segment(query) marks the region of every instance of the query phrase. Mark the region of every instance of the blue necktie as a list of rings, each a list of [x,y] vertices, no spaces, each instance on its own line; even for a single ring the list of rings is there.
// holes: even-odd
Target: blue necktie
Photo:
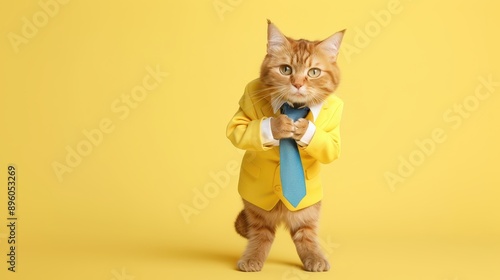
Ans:
[[[296,208],[300,202],[306,195],[306,190],[304,172],[300,156],[296,142],[293,138],[280,139],[280,172],[283,194],[286,199]],[[294,121],[298,120],[299,118],[303,118],[309,113],[309,108],[305,107],[298,109],[293,108],[286,102],[282,107],[282,113],[286,115]]]

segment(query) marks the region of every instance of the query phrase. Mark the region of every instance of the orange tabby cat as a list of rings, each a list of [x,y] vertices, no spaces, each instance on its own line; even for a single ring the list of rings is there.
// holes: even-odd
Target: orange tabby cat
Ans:
[[[244,208],[239,214],[235,223],[236,231],[244,237],[249,239],[247,247],[237,266],[242,271],[260,271],[268,255],[278,225],[283,222],[289,230],[305,270],[310,271],[326,271],[330,269],[330,264],[321,250],[317,238],[318,222],[323,192],[319,174],[320,163],[329,163],[338,157],[340,150],[339,124],[344,102],[332,94],[339,84],[339,70],[336,63],[338,52],[344,31],[338,32],[323,41],[294,40],[283,35],[274,24],[268,21],[268,39],[267,54],[262,64],[260,78],[253,81],[248,85],[239,103],[240,108],[228,125],[227,136],[236,147],[247,150],[242,163],[239,185],[239,192],[243,198]],[[280,179],[280,158],[279,139],[293,138],[297,144],[305,175],[306,193],[298,205],[291,204],[282,193]],[[309,107],[310,111],[307,116],[294,121],[279,111],[284,102],[295,108]]]

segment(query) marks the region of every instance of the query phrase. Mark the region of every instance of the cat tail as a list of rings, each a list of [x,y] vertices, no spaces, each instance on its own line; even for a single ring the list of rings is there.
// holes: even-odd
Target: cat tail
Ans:
[[[235,222],[235,228],[238,234],[239,234],[243,237],[248,239],[248,230],[249,224],[247,219],[247,215],[244,209],[238,215]]]

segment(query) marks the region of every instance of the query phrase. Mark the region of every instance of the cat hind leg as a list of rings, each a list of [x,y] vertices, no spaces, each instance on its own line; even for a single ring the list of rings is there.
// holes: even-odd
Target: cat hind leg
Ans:
[[[235,226],[236,232],[242,236],[243,237],[248,239],[249,238],[248,234],[248,230],[249,224],[247,218],[247,216],[245,210],[242,210],[238,215],[235,222]]]
[[[245,272],[256,272],[261,270],[268,255],[272,244],[274,240],[277,223],[272,214],[249,203],[245,202],[245,209],[239,214],[236,222],[237,230],[243,236],[248,238],[248,244],[242,256],[237,264],[238,269]]]
[[[317,232],[318,227],[321,202],[318,203],[307,208],[294,212],[290,212],[286,220],[287,226],[290,230],[291,237],[296,247],[297,252],[304,266],[304,269],[308,271],[315,272],[327,271],[330,269],[330,265],[327,259],[323,253],[318,239]]]

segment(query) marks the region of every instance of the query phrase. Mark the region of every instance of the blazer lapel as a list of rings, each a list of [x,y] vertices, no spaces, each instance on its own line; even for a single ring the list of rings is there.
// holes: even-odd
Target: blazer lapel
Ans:
[[[321,123],[326,121],[325,118],[326,117],[328,117],[328,112],[327,112],[330,106],[330,105],[327,99],[323,103],[322,107],[315,122],[313,123],[317,124],[321,124]],[[310,116],[312,120],[312,114],[310,113],[311,116]],[[309,118],[309,115],[308,116]]]

